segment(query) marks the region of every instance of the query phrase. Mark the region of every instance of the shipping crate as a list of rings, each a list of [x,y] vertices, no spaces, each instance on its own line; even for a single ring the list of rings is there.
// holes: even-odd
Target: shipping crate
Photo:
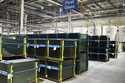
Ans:
[[[9,60],[4,60],[0,61],[0,83],[38,83],[37,76],[37,66],[36,59],[33,59],[29,58],[27,59],[23,59]]]
[[[89,36],[88,42],[89,40],[88,45],[88,52],[89,60],[103,61],[106,62],[104,61],[109,61],[109,53],[108,55],[109,51],[109,38],[106,36]]]
[[[24,55],[24,45],[25,47],[24,42],[24,36],[14,35],[10,35],[8,36],[4,35],[3,34],[2,38],[1,42],[2,40],[1,46],[2,44],[2,49],[1,47],[3,57],[5,57],[16,56],[16,55],[20,56]]]
[[[47,60],[48,61],[40,64],[39,63],[40,76],[46,78],[57,82],[61,82],[67,79],[71,78],[75,76],[75,68],[74,61],[72,60],[66,60],[62,62],[59,61]]]

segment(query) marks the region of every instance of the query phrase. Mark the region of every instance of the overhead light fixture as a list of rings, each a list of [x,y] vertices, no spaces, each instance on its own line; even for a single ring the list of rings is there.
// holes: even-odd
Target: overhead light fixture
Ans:
[[[61,4],[52,0],[47,0],[47,1],[56,5],[63,6]]]
[[[40,7],[43,11],[44,7],[43,6]]]
[[[89,0],[87,0],[78,0],[78,2],[85,2]]]
[[[125,6],[125,3],[123,3],[123,6]]]
[[[48,6],[52,6],[52,4],[48,4]]]
[[[4,1],[5,0],[0,0],[0,3]]]

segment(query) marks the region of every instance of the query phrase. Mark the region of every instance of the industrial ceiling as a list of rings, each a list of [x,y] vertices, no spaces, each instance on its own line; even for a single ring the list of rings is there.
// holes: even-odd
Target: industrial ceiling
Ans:
[[[74,11],[72,14],[72,20],[89,19],[100,18],[116,16],[123,16],[125,15],[125,11],[124,6],[125,8],[125,4],[124,0],[78,0],[79,7],[78,11]],[[30,24],[36,24],[49,23],[55,21],[67,21],[67,15],[60,15],[60,11],[63,5],[63,0],[24,0],[25,2],[24,10],[25,14],[27,17],[27,23],[26,21],[27,26],[30,26]],[[0,23],[4,23],[5,24],[1,26],[5,28],[6,28],[14,26],[16,27],[19,25],[20,7],[20,1],[22,0],[0,0]],[[17,29],[19,28],[15,28]]]

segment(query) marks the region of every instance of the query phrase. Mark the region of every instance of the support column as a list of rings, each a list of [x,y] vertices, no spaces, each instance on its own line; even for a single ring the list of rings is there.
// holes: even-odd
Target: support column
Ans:
[[[68,14],[68,30],[69,34],[71,32],[73,32],[72,26],[71,22],[72,24],[71,20],[72,22],[71,14],[71,10]]]
[[[23,54],[26,59],[27,55],[26,51],[27,45],[26,37],[27,31],[27,25],[26,27],[27,23],[27,14],[24,15],[24,0],[19,0],[21,1],[20,10],[20,25],[19,34],[24,34],[25,38],[24,36],[24,41],[23,45],[24,43]],[[25,16],[25,17],[24,18],[24,16]],[[24,27],[24,25],[25,25],[25,26]]]
[[[19,34],[22,34],[24,31],[24,0],[19,0],[21,1],[20,12],[20,27]]]
[[[24,34],[27,34],[27,21],[28,15],[26,14],[24,14]]]
[[[24,48],[23,53],[24,51],[24,56],[26,59],[27,55],[27,40],[26,36],[27,32],[27,19],[28,15],[26,13],[24,16],[24,28],[23,26],[24,30],[23,28],[24,32],[24,37],[25,35],[24,40]]]
[[[2,22],[0,25],[0,60],[2,60],[2,55],[3,57],[2,52]]]
[[[101,25],[101,35],[103,35],[104,34],[103,29],[103,25]]]
[[[59,32],[58,29],[56,18],[53,22],[53,24],[55,28],[55,33],[58,33]]]

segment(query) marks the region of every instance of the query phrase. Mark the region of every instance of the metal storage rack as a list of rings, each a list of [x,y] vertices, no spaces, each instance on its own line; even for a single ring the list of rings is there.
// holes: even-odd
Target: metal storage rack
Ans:
[[[16,60],[18,59],[14,60],[6,60],[0,61],[0,83],[32,83],[30,82],[38,83],[37,80],[37,68],[38,68],[37,66],[36,59],[33,59],[29,58],[27,59],[22,59]]]
[[[106,36],[89,36],[89,44],[88,42],[89,47],[88,51],[89,59],[91,60],[104,61],[109,61],[109,57],[108,53],[109,49],[109,38]]]
[[[33,55],[32,54],[33,58],[35,55],[37,59],[38,57],[40,61],[39,62],[39,66],[40,76],[51,80],[61,82],[66,79],[73,77],[75,74],[75,68],[76,52],[77,42],[76,40],[66,39],[58,39],[50,38],[52,39],[45,38],[41,38],[37,36],[38,37],[34,36],[34,37],[30,35],[29,34],[28,39],[29,43],[27,48],[28,49],[26,50],[31,49],[30,47],[32,47],[33,50],[37,50],[36,49],[38,50],[42,48],[46,50],[36,51],[35,51]],[[44,51],[45,52],[42,56],[41,53]],[[42,43],[38,43],[38,41],[42,41],[41,42]],[[43,44],[42,40],[43,41],[45,41]],[[67,52],[68,50],[69,54]]]
[[[77,46],[76,61],[76,72],[75,70],[76,74],[79,74],[88,70],[88,56],[87,51],[88,47],[87,43],[88,45],[88,35],[87,34],[73,33],[63,33],[61,34],[48,34],[48,38],[54,38],[69,39],[76,39],[77,41]]]
[[[28,58],[27,59],[26,48],[27,45],[26,38],[25,36],[17,35],[8,35],[10,36],[1,35],[0,38],[0,83],[26,83],[31,82],[38,83],[37,70],[38,69],[36,59]]]
[[[19,56],[25,58],[27,57],[26,52],[26,40],[25,36],[21,35],[23,36],[19,35],[12,35],[6,36],[8,35],[5,35],[1,36],[1,43],[2,41],[1,46],[1,51],[3,59],[4,58],[8,58],[6,57],[10,58],[9,57]]]
[[[88,54],[87,49],[88,51],[88,44],[87,46],[88,42],[88,35],[87,34],[73,33],[69,33],[68,35],[67,33],[67,38],[76,39],[77,39],[77,48],[76,61],[76,74],[79,74],[88,70]]]
[[[62,40],[57,39],[59,40],[54,41],[56,40],[50,40],[49,42],[49,46],[48,44],[49,48],[49,53],[47,54],[49,54],[47,58],[48,59],[47,64],[48,67],[51,66],[51,68],[47,68],[47,72],[48,78],[52,79],[51,78],[53,79],[51,80],[56,79],[58,79],[60,82],[64,80],[75,76],[75,70],[76,54],[76,50],[77,44],[76,40],[72,40],[68,39],[63,40],[61,39]],[[56,53],[53,53],[55,49],[55,47],[57,48],[56,55],[53,55]],[[55,71],[56,68],[58,71]],[[55,66],[55,70],[54,68]]]
[[[44,39],[62,39],[62,40],[69,39],[73,39],[74,41],[74,38],[77,42],[77,46],[76,51],[77,51],[76,56],[76,69],[75,73],[78,74],[79,74],[88,70],[88,57],[87,53],[88,45],[87,46],[88,40],[88,36],[86,34],[74,33],[64,33],[60,34],[56,33],[58,34],[43,34],[29,35],[29,38],[33,40],[31,44],[36,42],[33,38],[42,39],[40,38]],[[45,61],[46,57],[45,56],[50,54],[46,54],[48,53],[47,50],[47,44],[51,43],[50,42],[49,40],[47,43],[47,40],[46,41],[46,43],[40,43],[42,44],[41,51],[43,52],[42,55],[40,55],[42,53],[34,54],[36,53],[31,53],[28,55],[37,55],[34,57],[38,57],[38,54],[39,56],[43,56],[45,57],[43,57],[39,59],[44,59]],[[34,46],[31,45],[30,47],[30,51],[32,49],[31,48],[35,48],[33,49],[32,50],[35,50],[33,51],[31,52],[34,52],[35,51],[36,47],[39,47],[38,44],[34,44],[36,45]],[[50,59],[53,57],[47,57]],[[53,58],[56,59],[58,58]],[[57,44],[56,46],[58,46]],[[29,50],[28,48],[27,50]],[[49,52],[49,49],[48,50]]]

